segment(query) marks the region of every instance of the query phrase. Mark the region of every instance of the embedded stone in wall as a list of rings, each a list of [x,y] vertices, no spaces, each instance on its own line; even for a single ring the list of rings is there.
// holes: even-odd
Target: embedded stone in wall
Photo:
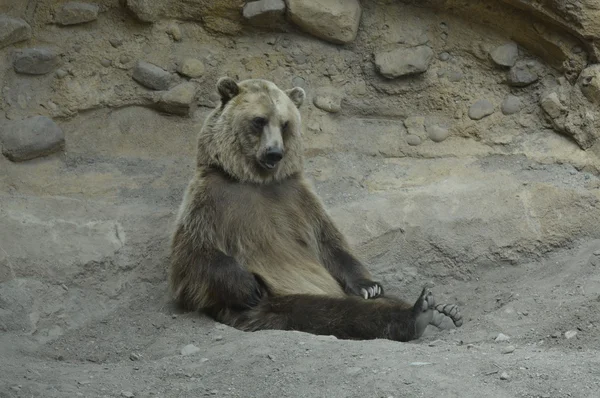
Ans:
[[[510,86],[519,87],[524,87],[533,83],[537,81],[539,78],[534,68],[534,65],[529,62],[520,61],[515,64],[510,70],[507,81]]]
[[[172,81],[172,77],[170,73],[159,67],[150,63],[139,60],[134,68],[132,77],[135,81],[148,88],[155,90],[168,90]]]
[[[494,113],[494,106],[489,100],[485,99],[480,99],[471,105],[468,111],[468,116],[473,120],[479,120]]]
[[[205,71],[205,67],[204,63],[200,60],[193,58],[185,58],[181,60],[177,66],[177,72],[185,76],[193,78],[199,77],[203,75]]]
[[[158,105],[160,109],[168,113],[179,115],[188,115],[197,90],[196,84],[190,82],[186,82],[178,85],[163,94],[160,98]]]
[[[27,22],[20,18],[14,18],[0,13],[0,48],[3,48],[12,44],[30,39],[31,37],[31,27]]]
[[[313,104],[318,108],[324,111],[331,113],[336,113],[341,111],[341,103],[342,99],[341,95],[335,93],[327,92],[317,93],[313,100]]]
[[[556,92],[552,92],[542,97],[540,104],[545,113],[547,114],[556,128],[561,131],[565,129],[565,119],[568,113],[568,110],[566,106],[562,104],[557,93]]]
[[[497,47],[489,53],[492,59],[497,65],[504,67],[512,67],[516,63],[518,55],[518,47],[516,43],[511,42]]]
[[[521,101],[518,96],[511,95],[507,95],[503,101],[501,105],[501,112],[505,115],[509,115],[517,113],[521,110],[522,105]]]
[[[15,162],[28,160],[48,155],[58,151],[64,147],[65,140],[64,133],[60,127],[51,119],[45,116],[36,116],[28,119],[14,122],[9,122],[0,129],[0,140],[2,143],[2,152],[10,160]]]
[[[335,43],[343,44],[352,42],[356,37],[362,12],[360,4],[358,0],[288,0],[288,15],[291,21],[307,32],[319,38]]]
[[[433,142],[437,142],[438,143],[443,141],[448,138],[449,134],[449,130],[446,128],[437,125],[433,125],[428,127],[427,128],[427,132],[429,137]]]
[[[63,25],[71,25],[80,24],[93,21],[98,18],[99,7],[97,4],[77,2],[67,2],[57,11],[55,19],[58,24]]]
[[[129,11],[133,14],[140,20],[144,22],[155,22],[159,20],[160,16],[162,2],[158,0],[125,0],[125,4]]]
[[[388,51],[380,52],[375,54],[375,66],[378,72],[383,76],[389,79],[396,78],[402,76],[424,73],[429,67],[434,55],[433,51],[430,47],[422,45],[422,46],[407,48],[400,48]]]
[[[282,19],[283,15],[285,14],[286,6],[284,0],[261,0],[257,1],[247,2],[244,6],[242,12],[243,17],[253,23],[258,23],[262,25],[274,23]]]
[[[38,75],[46,74],[58,68],[60,61],[58,53],[51,49],[47,48],[29,48],[15,51],[14,56],[13,66],[16,72],[25,74]]]
[[[597,105],[600,105],[600,64],[595,64],[588,67],[582,71],[579,77],[578,81],[581,91],[588,101]]]

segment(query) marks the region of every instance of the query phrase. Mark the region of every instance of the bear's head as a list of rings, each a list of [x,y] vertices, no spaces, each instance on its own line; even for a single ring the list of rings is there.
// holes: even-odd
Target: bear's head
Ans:
[[[259,79],[250,79],[237,82],[228,77],[221,77],[216,84],[221,100],[219,107],[212,111],[204,123],[198,139],[198,166],[218,166],[231,177],[244,182],[264,183],[279,181],[302,171],[303,165],[303,148],[301,136],[301,118],[299,109],[305,98],[305,91],[300,86],[284,91],[270,81]]]

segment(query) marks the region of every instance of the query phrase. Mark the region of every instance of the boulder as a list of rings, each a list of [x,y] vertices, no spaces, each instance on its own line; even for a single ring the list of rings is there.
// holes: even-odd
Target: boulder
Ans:
[[[48,155],[58,151],[64,147],[65,141],[64,133],[60,127],[50,118],[43,116],[36,116],[25,120],[10,122],[0,128],[0,140],[2,143],[2,152],[10,160],[15,162],[28,160]]]
[[[376,53],[374,61],[377,71],[386,78],[391,79],[403,76],[424,73],[429,67],[434,55],[433,50],[428,46],[423,45],[409,48],[399,48],[387,51]]]

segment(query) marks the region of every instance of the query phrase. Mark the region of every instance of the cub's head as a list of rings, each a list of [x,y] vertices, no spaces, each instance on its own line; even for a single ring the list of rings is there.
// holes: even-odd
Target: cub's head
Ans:
[[[198,165],[210,165],[220,167],[231,176],[241,181],[262,183],[280,180],[302,171],[303,163],[301,132],[301,119],[299,109],[306,97],[303,88],[297,87],[284,91],[270,81],[258,79],[251,79],[237,82],[228,77],[221,77],[216,84],[221,100],[221,105],[209,115],[199,136],[198,147]]]

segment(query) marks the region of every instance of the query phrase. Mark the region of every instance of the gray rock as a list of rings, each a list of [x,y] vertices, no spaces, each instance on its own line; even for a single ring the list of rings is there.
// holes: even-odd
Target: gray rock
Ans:
[[[110,67],[112,63],[111,60],[105,58],[101,60],[100,63],[103,67]]]
[[[327,41],[340,44],[352,42],[356,37],[362,12],[360,4],[358,0],[287,0],[289,19],[306,32]]]
[[[341,96],[333,93],[320,93],[315,96],[313,100],[313,104],[318,108],[324,111],[332,113],[338,113],[341,109],[341,103],[342,99]]]
[[[507,95],[503,101],[501,105],[501,112],[505,115],[509,115],[517,113],[521,110],[522,104],[520,98],[516,96],[512,95]]]
[[[187,82],[178,85],[161,95],[158,105],[160,109],[166,112],[178,115],[188,115],[196,93],[197,92],[197,88],[195,84],[191,82]]]
[[[58,68],[60,61],[58,53],[48,48],[29,48],[25,49],[15,51],[13,66],[16,72],[26,74],[39,75],[46,74]]]
[[[564,333],[566,339],[571,339],[577,336],[577,331],[575,330],[570,330],[566,332],[565,331],[565,335]]]
[[[492,59],[497,65],[504,67],[512,67],[515,63],[518,57],[518,47],[516,43],[512,42],[496,47],[493,51],[489,52]]]
[[[587,100],[596,105],[600,105],[600,64],[596,64],[588,67],[583,70],[580,75],[578,79],[578,83],[581,91]]]
[[[380,74],[388,79],[392,79],[397,77],[422,73],[428,70],[434,54],[430,47],[422,45],[410,48],[400,48],[375,54],[375,67]]]
[[[121,396],[127,398],[131,398],[135,397],[135,394],[133,392],[127,391],[122,391],[121,394]]]
[[[535,66],[524,62],[517,62],[510,70],[507,81],[510,86],[519,87],[524,87],[533,83],[539,79],[539,77],[533,68]]]
[[[131,13],[137,17],[140,21],[147,22],[157,22],[160,18],[161,8],[162,2],[155,0],[125,0],[126,6]]]
[[[510,378],[510,377],[507,372],[502,372],[500,376],[500,379],[503,380],[509,380]]]
[[[509,354],[514,352],[515,351],[515,347],[512,345],[510,345],[506,347],[501,351],[502,353],[503,354]]]
[[[502,333],[499,333],[495,339],[495,342],[500,342],[509,341],[510,339],[510,337]]]
[[[413,134],[407,134],[406,139],[407,144],[408,144],[411,146],[417,146],[421,144],[422,143],[422,139],[418,136]]]
[[[293,77],[292,82],[293,87],[300,87],[304,89],[305,89],[307,88],[307,84],[306,80],[302,77],[298,76],[294,76],[296,77]]]
[[[545,113],[550,117],[557,127],[564,128],[564,119],[568,111],[566,107],[562,104],[556,92],[552,92],[542,97],[540,104]]]
[[[193,78],[199,77],[203,75],[205,71],[205,67],[204,63],[200,60],[193,58],[184,58],[178,65],[177,72],[185,76]]]
[[[35,116],[25,120],[8,123],[1,128],[0,135],[0,139],[2,142],[2,152],[10,160],[15,162],[28,160],[48,155],[63,149],[65,142],[64,131],[51,119],[45,116]]]
[[[180,350],[181,355],[185,356],[194,354],[201,351],[200,350],[197,346],[196,346],[193,344],[189,344],[185,346]]]
[[[120,38],[116,37],[115,38],[111,38],[109,39],[109,43],[110,43],[112,47],[117,48],[121,46],[122,46],[123,42],[124,41]]]
[[[93,21],[98,18],[99,6],[96,4],[77,2],[68,2],[61,7],[56,14],[56,22],[61,25],[74,25]]]
[[[450,70],[447,74],[446,76],[449,82],[457,82],[463,79],[464,75],[462,71],[456,70]]]
[[[134,68],[132,77],[135,81],[148,88],[155,90],[168,90],[172,81],[172,77],[170,73],[159,67],[150,63],[139,60]]]
[[[3,48],[12,44],[30,39],[31,37],[31,27],[27,22],[20,18],[14,18],[0,13],[0,48]]]
[[[60,79],[61,79],[65,78],[68,74],[68,72],[63,69],[58,69],[56,72],[56,76]]]
[[[450,58],[450,54],[447,52],[443,52],[439,54],[438,58],[442,61],[448,61]]]
[[[260,1],[247,2],[244,6],[242,12],[243,17],[249,20],[264,18],[272,18],[276,16],[282,15],[285,13],[286,7],[284,0],[258,0]]]
[[[427,132],[430,139],[435,142],[441,142],[448,138],[449,134],[449,130],[446,128],[437,125],[433,125],[428,127],[427,128]]]
[[[473,120],[479,120],[494,113],[494,105],[490,101],[485,99],[482,99],[477,101],[471,105],[468,111],[468,116]]]

